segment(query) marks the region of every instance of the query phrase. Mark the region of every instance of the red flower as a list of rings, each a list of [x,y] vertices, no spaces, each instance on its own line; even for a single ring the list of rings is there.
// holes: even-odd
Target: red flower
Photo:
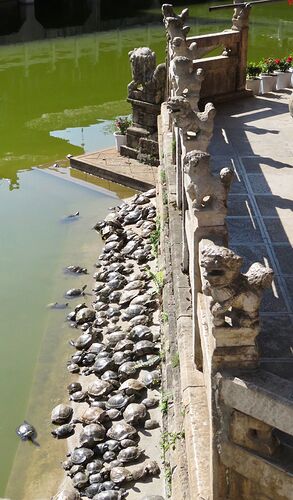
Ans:
[[[287,62],[291,63],[293,59],[291,56],[288,56],[286,60],[286,62]]]
[[[280,59],[275,59],[275,63],[277,64],[280,64]]]

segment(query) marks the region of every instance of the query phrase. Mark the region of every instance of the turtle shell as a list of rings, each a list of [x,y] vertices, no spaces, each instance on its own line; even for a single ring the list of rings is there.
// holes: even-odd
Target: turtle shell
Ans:
[[[133,341],[127,338],[124,339],[120,341],[119,341],[113,349],[114,352],[121,351],[126,351],[124,350],[130,351],[133,349],[133,345],[134,345]]]
[[[133,356],[132,351],[124,350],[126,351],[118,351],[114,353],[113,357],[113,361],[117,367],[124,363],[128,361],[131,361]]]
[[[137,436],[137,432],[135,428],[131,425],[128,424],[124,421],[121,421],[113,423],[112,427],[108,430],[107,435],[110,439],[121,441],[124,439],[128,439],[129,438],[131,439]]]
[[[135,394],[145,389],[146,389],[146,387],[144,383],[137,379],[131,378],[123,382],[119,389],[119,390],[124,392],[127,395]]]
[[[117,460],[122,461],[120,462],[125,463],[130,462],[139,458],[143,452],[144,451],[140,448],[136,446],[130,446],[120,451],[117,456]]]
[[[110,472],[110,478],[114,483],[119,484],[123,483],[124,482],[129,482],[133,480],[133,477],[131,473],[127,468],[123,467],[114,467]]]
[[[124,291],[130,291],[137,290],[137,289],[141,291],[142,290],[145,288],[145,282],[141,280],[132,280],[134,281],[130,281],[124,288]]]
[[[97,380],[90,384],[87,390],[88,394],[93,397],[98,397],[107,395],[107,394],[113,390],[113,386],[108,382],[105,380]]]
[[[59,492],[51,499],[54,500],[80,500],[80,494],[75,490],[63,490]]]
[[[77,391],[72,394],[71,394],[69,399],[75,402],[79,402],[78,403],[85,401],[85,400],[87,397],[87,392],[85,391]]]
[[[84,428],[80,435],[80,445],[83,446],[88,446],[92,447],[93,446],[97,443],[103,441],[106,431],[104,427],[99,423],[94,423],[96,424],[90,424],[84,427]]]
[[[134,317],[130,319],[130,323],[132,327],[139,325],[147,325],[149,322],[149,318],[147,315],[143,314]]]
[[[53,408],[51,415],[51,419],[52,423],[57,424],[61,424],[68,423],[71,419],[73,412],[73,411],[72,407],[62,404],[60,404]]]
[[[85,447],[81,447],[79,448],[75,448],[71,454],[71,459],[73,463],[78,465],[83,464],[85,464],[90,461],[90,459],[94,456],[94,452],[90,449]]]
[[[140,324],[136,326],[133,327],[128,336],[130,339],[139,340],[152,340],[152,333],[150,329],[150,328],[145,325]]]
[[[67,391],[68,389],[69,394],[73,394],[74,392],[81,391],[82,389],[82,388],[81,384],[77,382],[74,382],[72,383],[67,386]]]
[[[78,337],[75,341],[71,340],[70,342],[76,349],[80,350],[85,349],[90,346],[90,345],[93,341],[93,338],[91,334],[87,333],[84,333]]]
[[[79,472],[73,476],[72,481],[73,484],[75,488],[82,489],[88,482],[88,475],[83,472]]]
[[[93,474],[99,472],[100,472],[103,467],[103,463],[101,460],[97,459],[95,459],[87,464],[86,469],[87,473],[89,474]]]
[[[75,425],[73,424],[64,424],[51,431],[51,434],[58,439],[67,438],[73,434],[74,432]]]
[[[101,357],[96,360],[93,366],[93,371],[96,373],[101,374],[110,369],[112,369],[113,365],[113,361],[111,357],[109,355],[106,357]]]
[[[129,398],[121,393],[119,393],[110,397],[106,403],[106,407],[108,410],[111,409],[117,409],[119,410],[123,408],[128,404],[129,400]]]
[[[127,377],[135,375],[138,372],[139,368],[138,363],[134,361],[127,361],[119,366],[118,371],[118,373],[122,376]]]
[[[126,422],[130,424],[134,424],[138,423],[142,421],[146,418],[146,408],[143,404],[139,403],[132,403],[127,406],[127,407],[123,413],[123,417]]]
[[[148,354],[152,354],[157,351],[154,345],[153,342],[152,342],[148,340],[141,340],[134,345],[133,350],[134,354],[137,356],[143,356]]]

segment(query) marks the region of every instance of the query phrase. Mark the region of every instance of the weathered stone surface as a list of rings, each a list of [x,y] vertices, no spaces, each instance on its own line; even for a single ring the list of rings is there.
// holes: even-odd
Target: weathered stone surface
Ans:
[[[237,411],[234,411],[230,423],[230,437],[235,444],[242,446],[246,448],[257,452],[265,456],[271,456],[275,454],[279,446],[279,442],[273,434],[272,435],[273,428],[261,421]]]

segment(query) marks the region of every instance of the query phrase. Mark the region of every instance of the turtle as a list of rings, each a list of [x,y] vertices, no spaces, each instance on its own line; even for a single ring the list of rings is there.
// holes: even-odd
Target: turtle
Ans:
[[[124,392],[127,395],[137,394],[141,391],[145,389],[146,389],[146,387],[144,383],[137,379],[131,378],[130,378],[123,382],[119,388],[119,392],[120,391]]]
[[[151,198],[156,196],[156,188],[152,188],[147,191],[143,193],[145,197]]]
[[[120,492],[121,491],[113,490],[109,490],[105,491],[102,491],[93,497],[93,500],[122,500],[125,496],[126,495]]]
[[[93,461],[89,462],[86,466],[86,470],[89,475],[97,473],[101,471],[103,467],[103,464],[102,460],[98,459],[94,459]]]
[[[73,420],[74,423],[81,423],[85,425],[91,424],[94,423],[99,423],[104,421],[106,417],[106,413],[104,409],[97,407],[90,406],[85,410],[79,418]]]
[[[66,489],[59,492],[51,499],[54,500],[80,500],[80,494],[75,490],[70,490]]]
[[[87,274],[87,269],[82,267],[78,265],[70,265],[66,267],[66,271],[73,273],[80,274]]]
[[[120,307],[118,305],[114,305],[114,304],[108,308],[106,312],[107,316],[108,319],[112,318],[116,316],[120,316],[121,312]]]
[[[67,471],[70,470],[73,465],[73,464],[70,458],[69,458],[63,462],[62,465],[63,469]]]
[[[118,351],[113,354],[113,361],[117,367],[124,363],[132,360],[133,356],[133,354],[131,350],[126,350],[122,351]]]
[[[143,399],[141,402],[147,409],[156,407],[159,403],[159,398],[153,397],[150,397]]]
[[[122,448],[125,448],[133,446],[137,446],[137,442],[133,439],[126,438],[126,439],[121,440],[121,442],[120,443]]]
[[[124,351],[132,351],[134,343],[133,342],[133,341],[127,338],[125,338],[120,341],[113,347],[113,351],[115,352]]]
[[[134,355],[135,355],[138,357],[143,356],[149,354],[154,354],[157,350],[152,342],[148,340],[141,340],[134,345],[133,350]]]
[[[82,365],[85,366],[92,366],[96,359],[96,354],[90,352],[86,352],[88,353],[85,353],[82,359]]]
[[[110,439],[106,441],[105,441],[104,445],[104,449],[107,451],[111,451],[118,452],[121,450],[121,446],[119,441],[118,440]]]
[[[90,346],[90,345],[93,341],[93,337],[91,334],[87,333],[83,333],[83,334],[79,336],[76,340],[72,340],[72,338],[69,342],[69,344],[79,350],[85,349]]]
[[[86,473],[84,472],[79,472],[73,476],[72,480],[73,486],[79,489],[83,489],[88,483],[88,477]]]
[[[97,358],[92,368],[93,371],[98,374],[101,374],[110,369],[112,369],[114,364],[112,359],[108,353],[108,356]]]
[[[121,251],[121,253],[124,257],[125,256],[129,255],[137,249],[139,245],[139,241],[135,240],[132,239],[127,243]]]
[[[67,316],[67,320],[70,321],[75,321],[76,313],[73,311],[71,311]]]
[[[160,384],[161,378],[161,374],[159,370],[155,370],[151,372],[147,372],[143,374],[142,379],[143,383],[148,387],[152,387],[157,386]]]
[[[118,374],[122,377],[126,378],[134,376],[138,372],[139,368],[139,366],[137,362],[133,361],[127,361],[120,365],[118,369]]]
[[[143,194],[140,194],[135,197],[134,201],[137,205],[141,205],[146,204],[150,202],[150,199],[142,193]]]
[[[126,396],[121,393],[119,393],[110,397],[106,403],[106,407],[108,410],[112,409],[116,409],[120,410],[126,407],[126,406],[129,402],[129,397]]]
[[[108,438],[120,441],[127,438],[133,439],[132,438],[137,436],[137,432],[135,428],[131,425],[128,424],[124,421],[119,421],[121,422],[117,422],[113,423],[112,427],[107,431],[107,436]]]
[[[139,324],[139,325],[133,327],[132,329],[127,336],[129,338],[135,340],[152,340],[152,333],[150,329],[150,328],[145,325],[143,325]]]
[[[95,497],[100,491],[100,483],[102,482],[102,478],[101,476],[101,481],[90,483],[90,485],[85,488],[84,492],[86,496],[87,497],[91,499]],[[91,480],[91,476],[89,479],[89,483]]]
[[[72,465],[72,466],[67,474],[68,476],[72,478],[73,476],[79,472],[84,472],[85,470],[84,466],[83,465],[79,465],[75,464],[76,465]]]
[[[95,317],[96,317],[96,313],[94,310],[87,307],[80,309],[76,314],[76,322],[77,324],[81,324],[94,321]]]
[[[53,408],[51,415],[51,422],[55,424],[64,424],[69,422],[70,421],[72,417],[73,411],[72,407],[67,405],[61,404],[60,404]]]
[[[61,304],[57,302],[53,302],[55,303],[51,303],[47,304],[47,308],[54,309],[64,309],[68,307],[69,303],[61,303]]]
[[[105,336],[105,341],[106,339],[110,346],[114,346],[120,341],[126,338],[126,333],[121,331],[116,331],[114,332],[109,334]]]
[[[137,459],[142,455],[143,451],[142,449],[137,446],[132,446],[125,448],[120,451],[117,456],[117,460],[122,461],[120,462],[125,463],[133,461]]]
[[[145,282],[141,280],[131,280],[124,288],[124,290],[127,291],[140,290],[140,291],[144,290],[145,286]]]
[[[90,396],[94,398],[96,398],[107,395],[109,393],[113,390],[113,385],[107,381],[105,380],[95,380],[93,383],[88,386],[87,391]]]
[[[113,385],[113,384],[117,385],[114,383],[118,381],[118,376],[117,372],[116,372],[112,370],[106,370],[101,376],[101,380],[103,380],[109,382]]]
[[[116,453],[112,451],[106,451],[103,455],[103,457],[102,457],[105,463],[106,462],[110,462],[116,459]]]
[[[154,295],[155,294],[145,293],[143,294],[141,294],[136,297],[132,299],[130,305],[145,305],[149,304]]]
[[[144,423],[144,428],[147,430],[151,430],[160,427],[160,425],[158,421],[154,419],[146,419]]]
[[[68,438],[70,436],[74,433],[75,425],[71,423],[72,424],[64,424],[51,431],[52,436],[58,439]]]
[[[118,409],[114,408],[107,410],[107,416],[108,416],[110,420],[116,420],[120,419],[122,415],[122,411]]]
[[[122,320],[127,321],[128,321],[135,317],[143,315],[146,311],[146,310],[145,306],[141,305],[130,305],[123,313],[121,317]]]
[[[116,484],[120,484],[124,482],[129,482],[133,480],[133,477],[131,471],[124,467],[116,467],[111,469],[110,474],[110,479]]]
[[[123,417],[125,421],[129,424],[137,424],[145,420],[146,416],[146,408],[143,404],[139,403],[130,403],[126,408],[123,413]]]
[[[105,437],[106,431],[103,425],[99,423],[94,423],[96,424],[92,424],[86,425],[80,435],[80,442],[81,446],[93,447],[97,443],[103,441],[104,437]]]
[[[146,369],[150,369],[154,368],[160,364],[161,360],[160,356],[158,355],[150,355],[146,356],[146,359],[140,361],[140,368]]]
[[[76,363],[70,362],[67,365],[67,370],[71,373],[78,373],[80,370],[79,366]]]
[[[130,323],[131,327],[133,327],[139,325],[148,325],[150,320],[149,321],[149,317],[145,314],[143,314],[132,318],[131,320],[130,318]]]
[[[136,481],[141,479],[149,475],[154,476],[158,475],[160,473],[160,469],[156,461],[148,459],[143,462],[144,463],[138,465],[132,466],[131,470],[133,478]]]
[[[70,395],[69,399],[72,401],[79,403],[80,403],[86,400],[88,396],[87,391],[84,391],[80,390],[82,391],[77,391]]]
[[[128,304],[141,293],[141,290],[139,289],[135,289],[131,290],[127,290],[122,292],[120,296],[119,304],[122,306]]]
[[[26,421],[24,419],[24,422],[17,427],[16,432],[22,441],[31,440],[33,443],[36,436],[36,429],[30,424]]]
[[[79,447],[81,448],[76,448],[72,451],[71,456],[72,463],[78,465],[83,464],[87,464],[94,455],[94,453],[91,449],[84,447]]]
[[[108,481],[104,481],[101,485],[101,491],[115,490],[118,491],[119,489],[116,484],[109,480]]]
[[[75,211],[77,212],[67,215],[67,218],[75,218],[79,216],[80,214],[80,212],[79,211]]]
[[[66,292],[66,296],[70,297],[74,296],[78,296],[83,295],[85,294],[85,290],[87,287],[87,285],[85,285],[81,288],[76,288],[70,289]]]

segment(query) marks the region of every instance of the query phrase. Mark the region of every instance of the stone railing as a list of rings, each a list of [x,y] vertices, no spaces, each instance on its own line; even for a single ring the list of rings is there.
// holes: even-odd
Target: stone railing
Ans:
[[[200,92],[200,100],[205,101],[211,99],[215,102],[239,97],[248,93],[245,89],[247,56],[249,12],[251,7],[248,3],[234,9],[232,20],[232,27],[221,32],[197,36],[187,37],[190,27],[186,24],[188,20],[188,9],[184,9],[180,15],[176,15],[171,4],[163,4],[162,9],[167,37],[167,70],[169,77],[169,83],[167,87],[167,95],[172,98],[178,89],[178,75],[180,74],[183,86],[188,82],[188,89],[191,106],[195,110],[191,96],[196,93],[200,78],[205,80]],[[207,54],[218,48],[222,49],[222,55],[207,57]],[[199,68],[204,71],[199,75]]]
[[[187,287],[183,288],[176,261],[172,262],[178,338],[183,403],[187,410],[185,420],[185,435],[200,435],[201,422],[195,415],[203,410],[204,404],[195,405],[196,397],[191,390],[205,388],[206,412],[202,433],[208,437],[203,446],[191,438],[186,441],[186,448],[190,485],[189,496],[181,498],[213,500],[242,499],[273,500],[292,499],[293,481],[290,459],[293,439],[292,417],[293,413],[293,390],[290,382],[259,368],[257,337],[260,331],[259,312],[263,290],[272,285],[273,271],[259,263],[253,263],[246,273],[241,272],[244,259],[228,248],[228,234],[225,219],[227,212],[227,199],[230,185],[233,180],[233,170],[223,167],[217,175],[210,168],[210,155],[206,152],[213,133],[215,109],[211,103],[206,103],[204,111],[198,111],[198,101],[207,80],[203,80],[204,70],[192,64],[187,56],[181,55],[169,59],[168,82],[170,97],[161,107],[160,126],[160,159],[167,176],[169,215],[169,241],[171,258],[179,260],[183,271],[188,275],[191,293],[190,331],[187,310],[183,308],[177,287],[181,286],[181,293],[187,293]],[[192,47],[183,35],[187,32],[185,25],[186,11],[177,17],[169,4],[162,7],[170,43],[178,38],[175,45],[182,50],[198,50],[201,45]],[[202,375],[202,379],[197,376],[192,379],[192,372]],[[175,215],[179,222],[173,231]],[[192,359],[188,350],[193,349]],[[198,386],[196,380],[201,380]]]

